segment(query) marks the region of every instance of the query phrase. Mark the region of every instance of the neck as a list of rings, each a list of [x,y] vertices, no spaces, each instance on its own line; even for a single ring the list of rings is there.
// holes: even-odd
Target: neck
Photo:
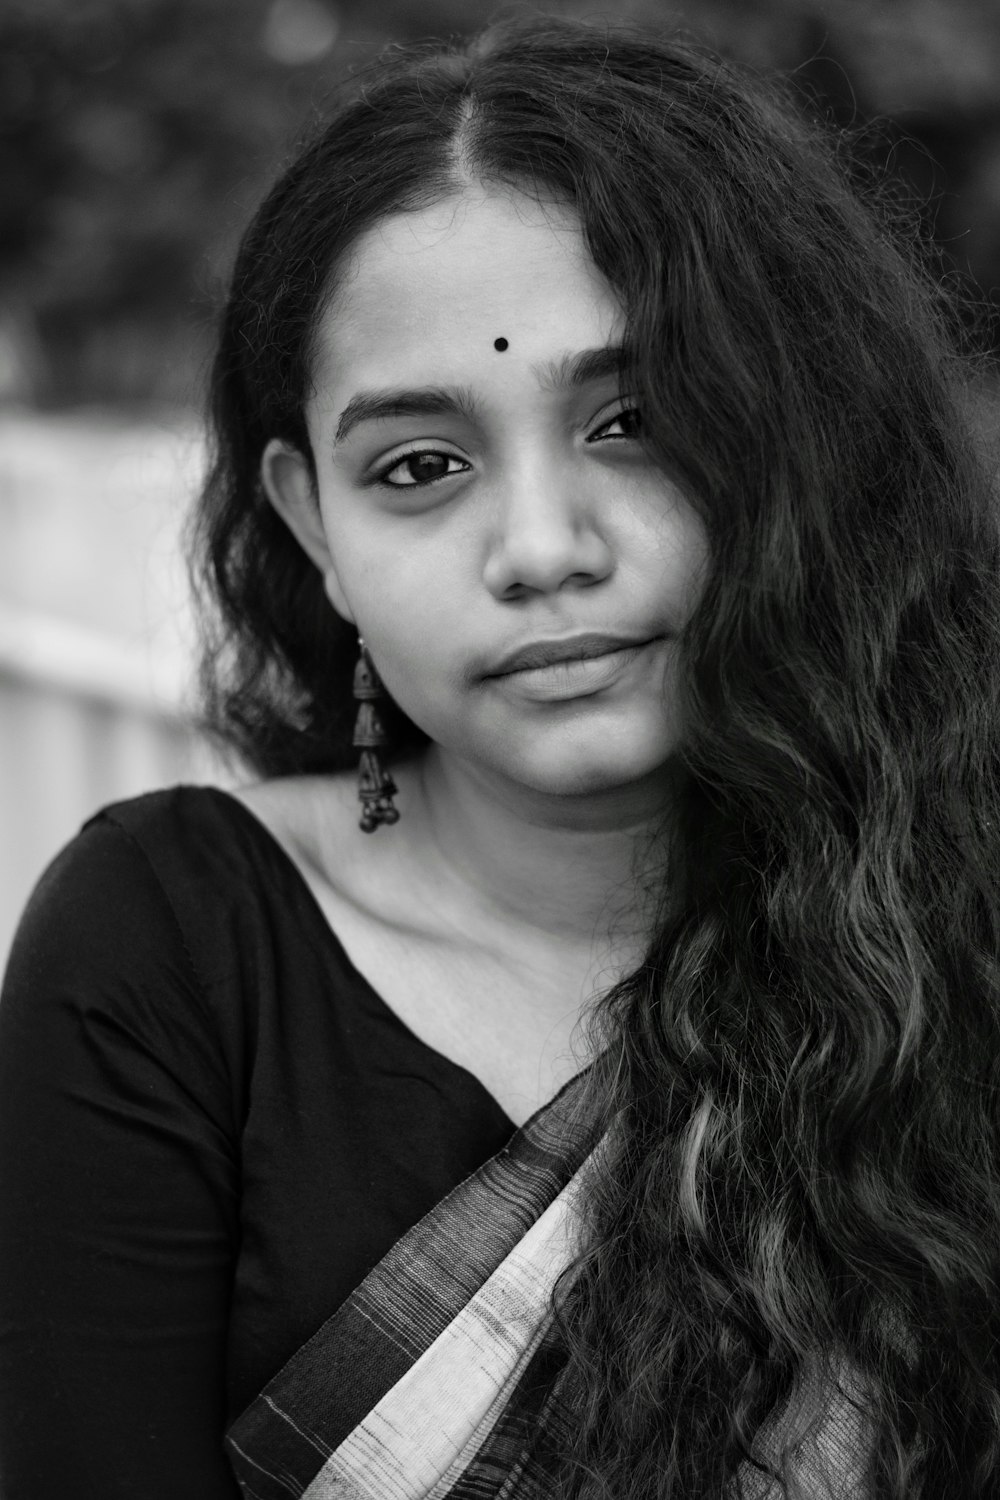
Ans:
[[[669,776],[599,794],[576,797],[554,797],[496,780],[431,746],[419,764],[412,807],[419,824],[410,827],[454,889],[462,907],[530,939],[531,933],[575,947],[611,940],[618,946],[643,949],[661,896],[664,865],[664,841],[673,793]]]

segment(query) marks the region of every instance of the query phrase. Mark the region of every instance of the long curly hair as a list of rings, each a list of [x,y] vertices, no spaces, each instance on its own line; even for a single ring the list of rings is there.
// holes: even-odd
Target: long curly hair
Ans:
[[[687,795],[677,817],[660,919],[643,965],[595,1007],[591,1104],[608,1122],[607,1148],[589,1186],[582,1253],[555,1303],[565,1333],[573,1417],[563,1456],[563,1492],[580,1500],[703,1500],[735,1494],[819,1495],[821,1460],[840,1444],[841,1479],[828,1492],[892,1500],[1000,1494],[1000,921],[1000,533],[993,480],[969,409],[977,367],[958,347],[958,323],[931,262],[825,124],[809,119],[789,91],[682,41],[633,28],[538,19],[492,28],[471,45],[404,51],[382,61],[326,123],[267,198],[240,248],[212,381],[215,456],[192,538],[209,612],[204,671],[208,720],[265,775],[335,769],[348,764],[354,631],[327,604],[318,575],[260,492],[259,456],[272,436],[310,453],[304,421],[314,331],[345,250],[383,216],[449,196],[470,176],[574,204],[592,256],[626,310],[630,375],[652,455],[682,484],[707,526],[710,561],[702,598],[679,644]],[[422,732],[399,715],[398,743],[415,744]]]

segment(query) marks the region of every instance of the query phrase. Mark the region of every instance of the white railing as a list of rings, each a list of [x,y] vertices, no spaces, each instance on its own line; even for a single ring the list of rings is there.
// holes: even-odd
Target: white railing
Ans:
[[[177,413],[145,416],[97,409],[46,413],[8,405],[0,408],[0,967],[29,891],[50,859],[101,805],[179,781],[227,781],[226,774],[193,732],[185,709],[193,670],[194,634],[180,547],[180,526],[198,489],[205,459],[201,427],[192,416]]]
[[[46,615],[0,607],[0,970],[26,899],[45,866],[94,811],[110,802],[181,781],[227,783],[232,778],[191,727],[184,712],[184,662],[161,653],[154,658],[120,639]]]

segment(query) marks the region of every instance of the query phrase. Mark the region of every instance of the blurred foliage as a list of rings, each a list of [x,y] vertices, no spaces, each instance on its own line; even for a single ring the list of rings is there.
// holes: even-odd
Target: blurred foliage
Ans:
[[[195,400],[210,339],[212,313],[239,230],[300,129],[343,75],[366,65],[387,42],[472,33],[498,12],[495,0],[135,0],[0,0],[0,167],[6,191],[0,197],[0,394],[57,405],[93,400],[188,403]],[[791,70],[811,99],[840,124],[879,123],[862,147],[916,199],[957,275],[981,287],[980,342],[996,345],[1000,321],[1000,0],[623,0],[603,6],[555,0],[516,8],[589,17],[626,16],[684,30],[753,65]]]

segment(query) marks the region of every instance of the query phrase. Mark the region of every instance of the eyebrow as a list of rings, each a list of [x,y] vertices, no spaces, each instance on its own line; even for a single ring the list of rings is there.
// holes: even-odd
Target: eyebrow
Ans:
[[[361,391],[352,396],[340,414],[334,441],[339,445],[354,427],[363,422],[403,416],[458,414],[473,422],[479,416],[480,406],[469,387],[421,387]],[[579,387],[598,380],[621,376],[627,360],[624,345],[608,345],[532,366],[543,388],[551,392]]]

